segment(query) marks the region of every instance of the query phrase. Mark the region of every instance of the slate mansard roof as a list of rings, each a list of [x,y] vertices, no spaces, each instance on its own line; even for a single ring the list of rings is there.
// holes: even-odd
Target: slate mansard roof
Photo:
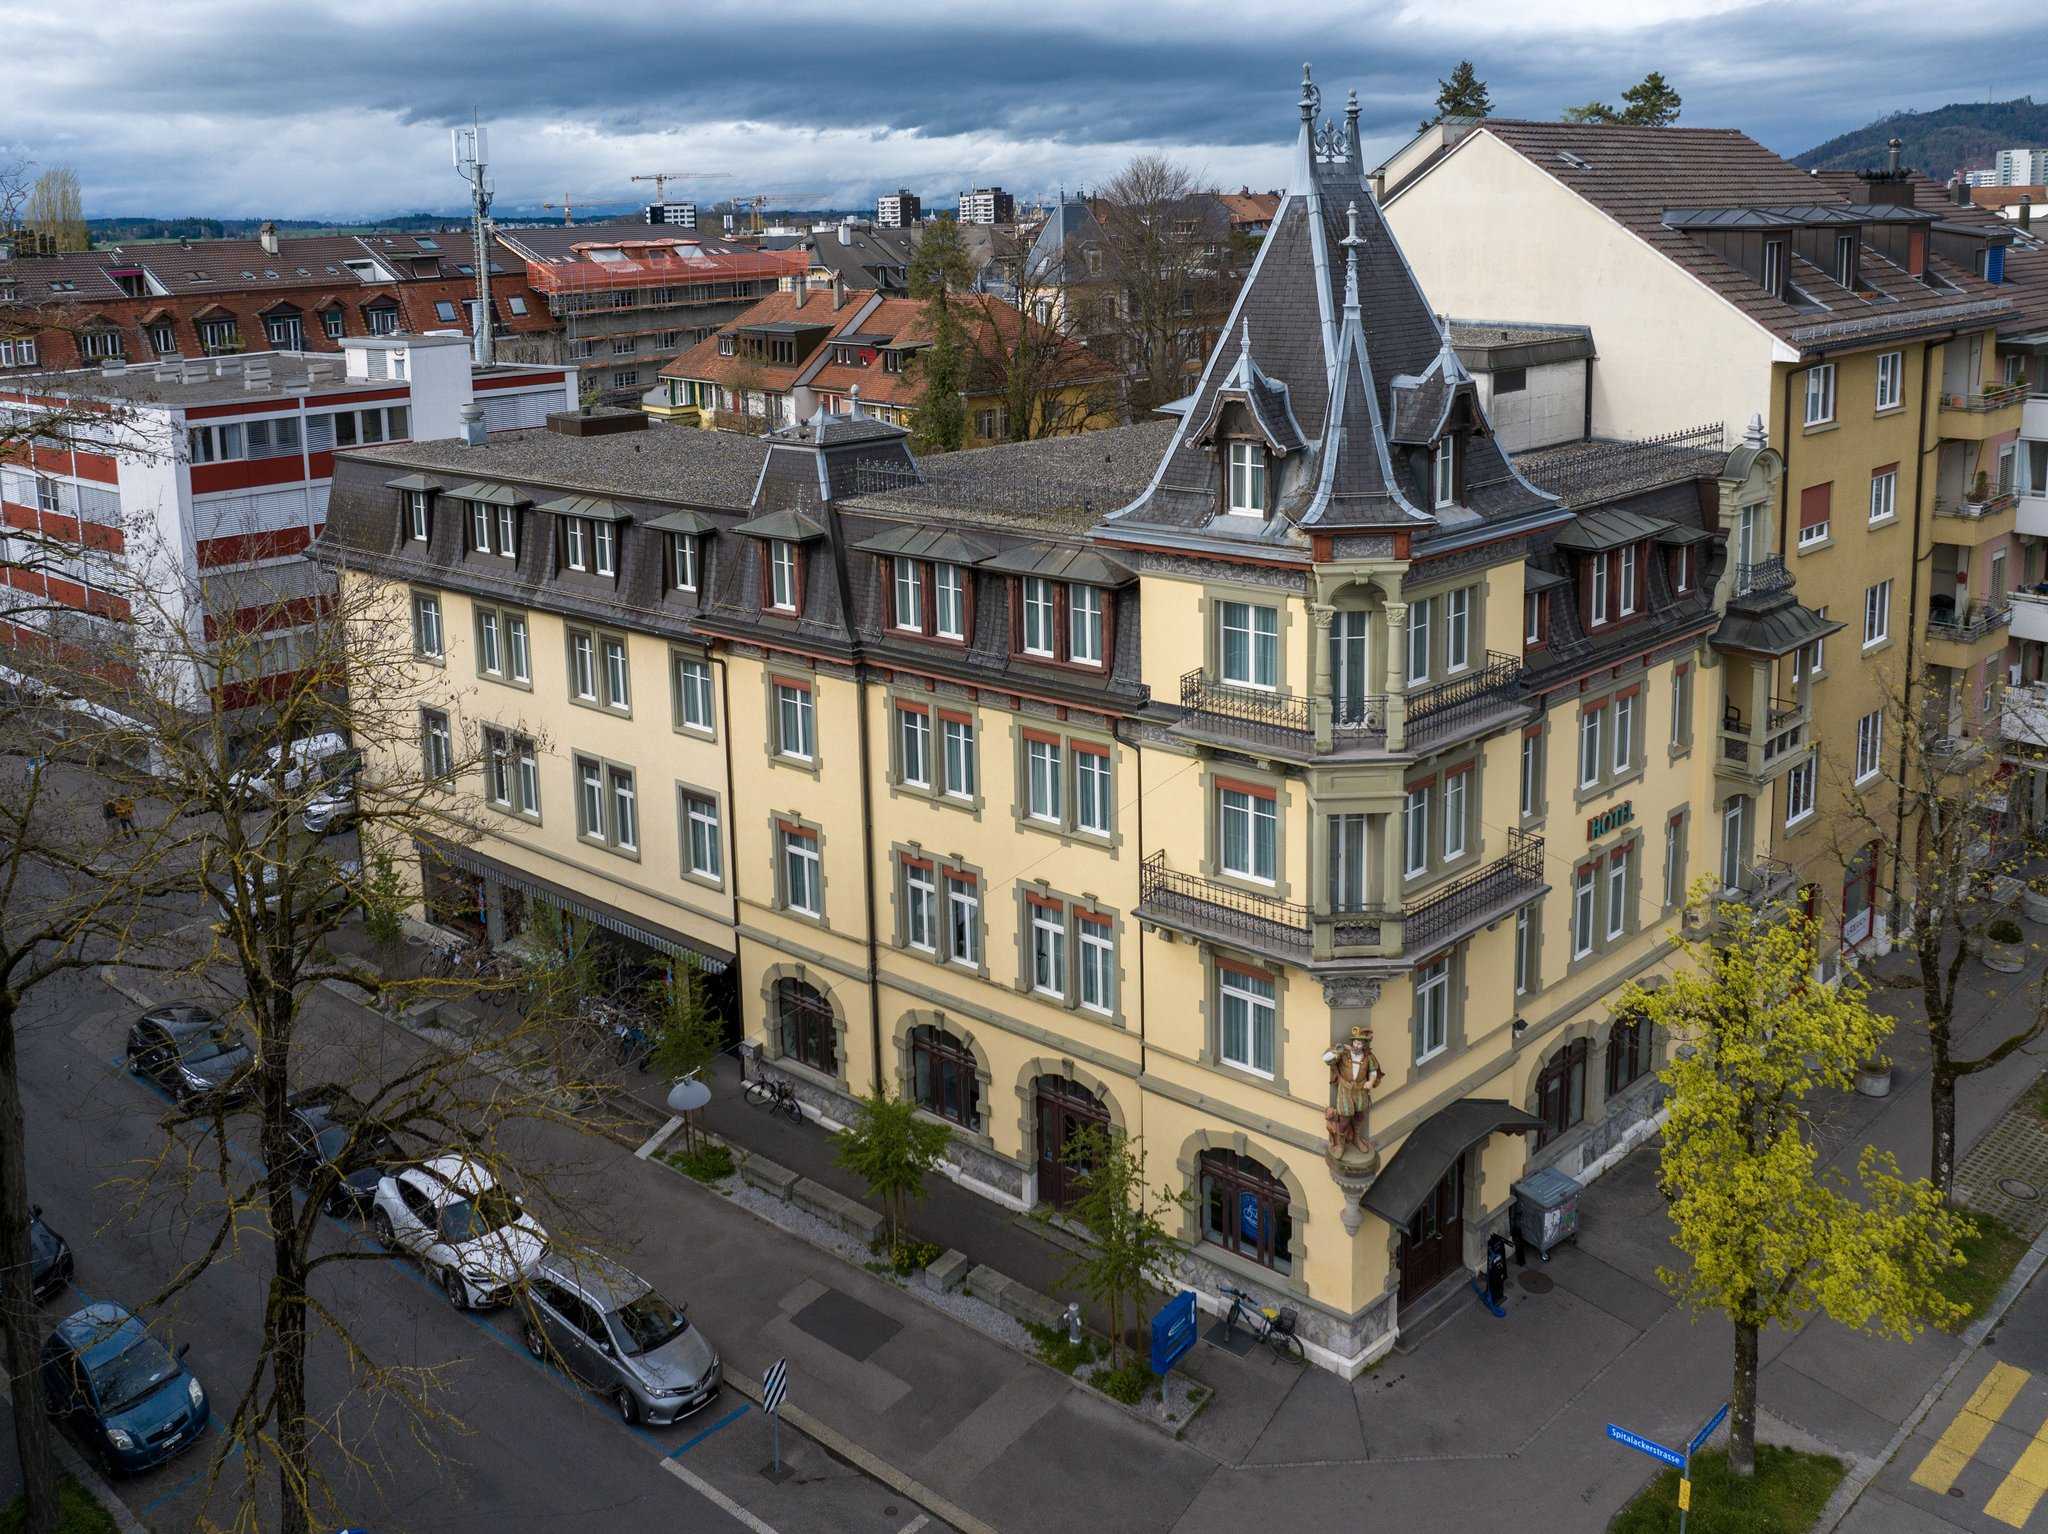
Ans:
[[[1355,97],[1340,128],[1334,117],[1316,121],[1321,98],[1305,78],[1292,179],[1176,435],[1144,493],[1106,520],[1105,540],[1229,547],[1253,544],[1305,558],[1311,534],[1402,528],[1416,535],[1418,554],[1430,538],[1479,524],[1538,524],[1560,514],[1553,499],[1521,478],[1492,436],[1471,380],[1370,194],[1359,149]],[[1268,518],[1220,516],[1218,418],[1229,416],[1267,439],[1272,468]],[[1452,433],[1463,443],[1461,494],[1457,505],[1434,511],[1428,469],[1435,444]]]

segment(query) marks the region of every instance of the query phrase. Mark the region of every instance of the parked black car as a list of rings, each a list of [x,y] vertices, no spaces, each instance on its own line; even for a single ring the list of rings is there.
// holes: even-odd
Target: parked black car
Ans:
[[[340,1087],[320,1087],[292,1095],[290,1176],[309,1192],[325,1166],[333,1165],[339,1178],[323,1198],[323,1210],[336,1217],[368,1214],[386,1167],[405,1159],[390,1130],[367,1114],[353,1096]]]
[[[60,1291],[71,1281],[75,1271],[74,1257],[68,1242],[44,1221],[41,1206],[33,1206],[29,1230],[33,1292],[37,1301],[44,1301]]]
[[[247,1091],[242,1078],[254,1055],[240,1032],[203,1006],[191,1003],[172,1003],[151,1009],[137,1018],[130,1028],[126,1049],[128,1069],[153,1079],[181,1104],[204,1098],[235,1098]]]

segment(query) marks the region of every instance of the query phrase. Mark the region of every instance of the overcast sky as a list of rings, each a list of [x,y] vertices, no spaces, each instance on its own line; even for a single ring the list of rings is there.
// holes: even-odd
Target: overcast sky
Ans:
[[[1309,59],[1329,105],[1358,90],[1371,160],[1406,137],[1456,59],[1473,58],[1500,114],[1547,118],[1591,96],[1610,100],[1654,67],[1683,92],[1685,124],[1742,128],[1789,154],[1892,110],[2025,94],[2048,51],[2048,7],[2009,0],[1843,0],[1831,6],[1715,0],[1374,0],[1370,1],[1039,0],[1031,5],[803,0],[561,0],[551,5],[505,0],[0,0],[10,85],[0,109],[0,156],[79,170],[89,212],[349,218],[460,206],[463,192],[449,165],[447,126],[479,110],[489,126],[500,208],[586,194],[626,201],[632,173],[676,169],[727,173],[670,189],[703,202],[755,190],[796,206],[860,206],[900,182],[936,203],[991,180],[1027,197],[1103,179],[1138,150],[1165,149],[1218,185],[1280,185],[1301,63]]]

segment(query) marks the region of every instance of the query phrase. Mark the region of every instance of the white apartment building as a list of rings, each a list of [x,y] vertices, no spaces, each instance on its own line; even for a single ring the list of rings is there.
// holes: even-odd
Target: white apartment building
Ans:
[[[2010,148],[1999,151],[1995,157],[1991,184],[2003,186],[2036,186],[2048,184],[2048,148]]]
[[[922,218],[921,198],[906,189],[899,188],[896,192],[878,197],[876,209],[876,225],[883,228],[901,228],[915,226]]]
[[[958,222],[963,225],[1009,224],[1015,222],[1015,198],[1000,187],[986,187],[964,191],[960,194]]]

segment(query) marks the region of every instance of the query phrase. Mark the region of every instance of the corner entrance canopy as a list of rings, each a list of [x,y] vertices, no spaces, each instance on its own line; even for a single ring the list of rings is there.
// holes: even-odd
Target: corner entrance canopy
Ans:
[[[1542,1120],[1501,1100],[1463,1099],[1433,1114],[1414,1129],[1360,1201],[1394,1227],[1405,1226],[1461,1155],[1497,1131],[1524,1132],[1543,1128]]]

